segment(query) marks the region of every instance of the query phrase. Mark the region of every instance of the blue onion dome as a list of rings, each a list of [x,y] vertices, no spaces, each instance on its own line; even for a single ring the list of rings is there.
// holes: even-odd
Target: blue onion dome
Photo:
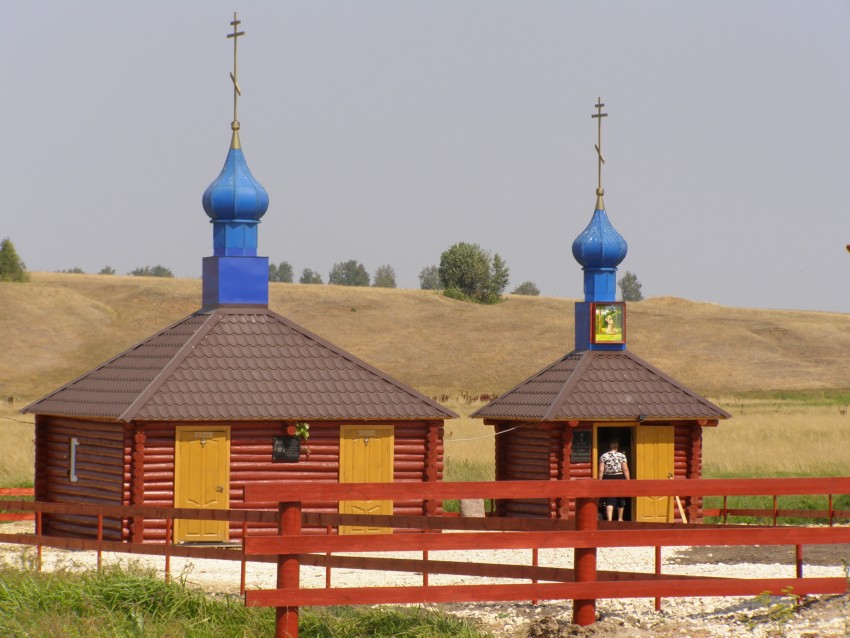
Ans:
[[[229,151],[223,168],[220,174],[204,192],[202,200],[203,207],[208,216],[215,221],[237,220],[242,221],[258,221],[265,213],[269,204],[269,198],[266,190],[253,176],[248,168],[242,149],[232,147]]]
[[[599,194],[597,207],[589,224],[578,236],[572,244],[572,253],[577,262],[585,269],[614,269],[621,263],[626,256],[628,247],[624,238],[614,229],[609,220]]]

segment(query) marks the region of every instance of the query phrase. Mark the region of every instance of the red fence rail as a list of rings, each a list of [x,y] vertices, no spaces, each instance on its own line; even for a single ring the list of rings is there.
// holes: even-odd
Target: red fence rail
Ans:
[[[766,591],[780,592],[790,587],[796,594],[843,593],[848,588],[845,578],[803,578],[802,544],[833,544],[850,542],[850,528],[732,527],[674,524],[608,524],[599,529],[596,506],[598,497],[850,494],[850,477],[817,479],[731,479],[674,481],[666,480],[615,482],[585,481],[528,481],[484,483],[304,484],[246,486],[246,503],[278,501],[281,520],[278,537],[247,538],[245,546],[246,555],[278,555],[277,589],[246,592],[246,604],[277,607],[277,637],[298,638],[298,607],[320,605],[501,601],[552,599],[574,599],[573,621],[585,625],[594,622],[596,598],[718,596],[757,595]],[[525,520],[518,531],[495,531],[485,519],[467,534],[381,534],[357,536],[301,536],[301,498],[308,493],[311,502],[335,502],[353,500],[435,500],[473,498],[576,498],[576,519],[573,529],[547,527],[545,534],[535,521]],[[298,568],[304,556],[341,552],[431,551],[432,550],[574,548],[574,569],[557,571],[546,567],[523,567],[521,579],[530,577],[533,583],[427,586],[392,587],[301,589]],[[665,546],[746,545],[794,545],[798,559],[793,577],[769,579],[682,577],[660,573],[660,548]],[[609,574],[596,572],[597,547],[647,546],[656,548],[656,573]],[[396,559],[388,566],[385,559],[359,558],[360,569],[413,569],[427,573],[459,573],[436,561]],[[357,521],[374,526],[435,528],[430,522],[401,521],[401,517],[360,517]],[[494,566],[465,562],[464,572],[481,575]],[[326,514],[322,520],[329,525],[350,524],[351,517]]]
[[[0,498],[13,496],[34,497],[34,488],[31,487],[27,488],[0,488]],[[0,522],[22,521],[29,520],[34,520],[34,515],[30,513],[22,513],[0,512]],[[1,507],[3,502],[0,502]]]

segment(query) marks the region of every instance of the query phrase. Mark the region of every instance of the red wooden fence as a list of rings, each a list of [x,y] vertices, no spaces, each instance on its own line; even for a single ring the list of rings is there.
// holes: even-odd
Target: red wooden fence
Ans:
[[[664,480],[617,482],[585,481],[528,481],[484,483],[300,484],[246,486],[245,503],[279,501],[280,536],[248,538],[245,545],[246,555],[278,555],[277,589],[246,592],[246,604],[277,607],[277,637],[298,638],[298,607],[308,605],[379,604],[574,599],[573,621],[586,626],[594,621],[596,598],[758,595],[766,591],[780,592],[790,587],[797,595],[846,592],[845,578],[804,578],[802,571],[802,544],[850,543],[850,528],[731,527],[673,524],[607,524],[598,530],[596,503],[599,497],[757,495],[798,494],[850,494],[850,478],[816,479],[736,479],[676,481]],[[574,569],[555,571],[551,568],[524,567],[522,577],[531,577],[533,583],[505,584],[309,589],[300,589],[298,566],[304,556],[338,552],[363,552],[513,549],[574,548]],[[301,536],[301,500],[307,493],[311,502],[325,501],[418,499],[507,498],[575,498],[577,514],[573,529],[552,528],[551,521],[516,519],[515,531],[492,531],[489,520],[481,521],[467,534],[383,534],[352,536]],[[798,558],[794,576],[768,579],[689,577],[660,574],[659,549],[664,546],[748,545],[796,545]],[[596,571],[597,547],[647,546],[656,548],[656,573],[603,574]],[[425,531],[444,527],[427,519],[406,522],[397,517],[359,517],[325,514],[322,520],[329,525],[360,524],[401,528],[407,524]],[[391,566],[386,559],[358,558],[359,569],[396,569],[437,573],[459,573],[456,566],[450,571],[438,561],[395,559]],[[464,562],[464,573],[483,577],[494,566]]]
[[[245,604],[278,607],[277,635],[297,638],[298,607],[305,605],[502,601],[553,599],[574,599],[574,620],[584,625],[594,622],[596,598],[635,597],[673,597],[752,595],[791,588],[796,595],[845,592],[845,578],[803,578],[802,544],[850,543],[850,527],[789,527],[619,523],[597,522],[597,498],[604,496],[711,496],[774,495],[773,522],[786,513],[797,517],[800,512],[776,508],[776,495],[810,494],[829,495],[828,521],[849,516],[850,512],[832,510],[833,495],[850,494],[850,478],[815,479],[741,479],[607,482],[595,481],[528,481],[481,483],[303,484],[265,484],[246,487],[246,502],[280,502],[279,510],[205,510],[140,506],[130,507],[6,500],[0,501],[2,509],[26,512],[23,517],[36,517],[36,534],[0,534],[0,542],[98,551],[98,565],[102,551],[164,555],[167,575],[171,556],[242,560],[241,590],[245,591],[245,560],[278,563],[277,589],[247,592]],[[95,540],[43,536],[41,532],[41,515],[71,513],[105,517],[165,519],[170,523],[175,518],[221,520],[239,523],[258,522],[278,524],[279,536],[248,537],[243,548],[225,549],[171,544],[104,541],[101,527]],[[299,500],[307,494],[311,502],[337,503],[342,500],[437,500],[467,498],[575,498],[576,520],[522,519],[477,519],[412,516],[368,516],[301,513]],[[739,579],[661,574],[660,548],[664,546],[749,545],[795,545],[798,552],[793,577],[765,579]],[[300,589],[300,565],[423,573],[423,586],[410,587],[331,588],[329,576],[325,589]],[[529,548],[532,552],[553,547],[575,549],[574,569],[547,566],[457,562],[428,559],[428,551]],[[656,548],[655,573],[597,571],[596,562],[597,547],[647,546]],[[521,579],[531,583],[428,586],[428,573]],[[464,530],[467,534],[388,534],[341,536],[331,534],[340,525],[366,525],[418,531]],[[423,560],[333,555],[337,552],[385,552],[389,551],[422,551]],[[300,536],[301,525],[327,527],[328,536]],[[23,488],[5,496],[27,496],[32,492]]]

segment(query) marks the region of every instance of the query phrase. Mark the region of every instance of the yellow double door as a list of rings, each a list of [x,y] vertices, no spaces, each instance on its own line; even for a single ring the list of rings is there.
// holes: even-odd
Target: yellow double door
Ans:
[[[624,447],[631,448],[628,457],[631,479],[667,479],[674,471],[674,426],[640,426],[630,427],[619,425],[598,425],[596,431],[597,461],[602,451],[601,446],[602,442],[608,440],[608,435],[614,427],[627,442]],[[636,497],[634,501],[632,520],[642,522],[667,522],[672,511],[670,497]],[[594,466],[594,475],[598,472]]]

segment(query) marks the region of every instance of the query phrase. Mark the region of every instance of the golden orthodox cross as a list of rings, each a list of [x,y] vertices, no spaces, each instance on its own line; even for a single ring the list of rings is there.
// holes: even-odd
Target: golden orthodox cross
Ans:
[[[601,138],[602,118],[607,117],[608,113],[602,113],[602,109],[605,105],[601,101],[601,97],[598,97],[597,103],[595,106],[597,113],[592,115],[592,118],[598,119],[598,141],[595,146],[598,156],[598,195],[602,195],[602,182],[601,178],[602,172],[602,166],[605,162],[605,160],[601,150]]]
[[[233,38],[234,46],[234,54],[233,71],[229,74],[234,86],[234,104],[233,129],[238,131],[238,97],[241,96],[241,90],[238,83],[238,37],[245,35],[245,31],[238,31],[238,25],[242,23],[237,17],[237,13],[234,11],[234,18],[230,25],[233,26],[233,33],[227,34],[227,38]]]

